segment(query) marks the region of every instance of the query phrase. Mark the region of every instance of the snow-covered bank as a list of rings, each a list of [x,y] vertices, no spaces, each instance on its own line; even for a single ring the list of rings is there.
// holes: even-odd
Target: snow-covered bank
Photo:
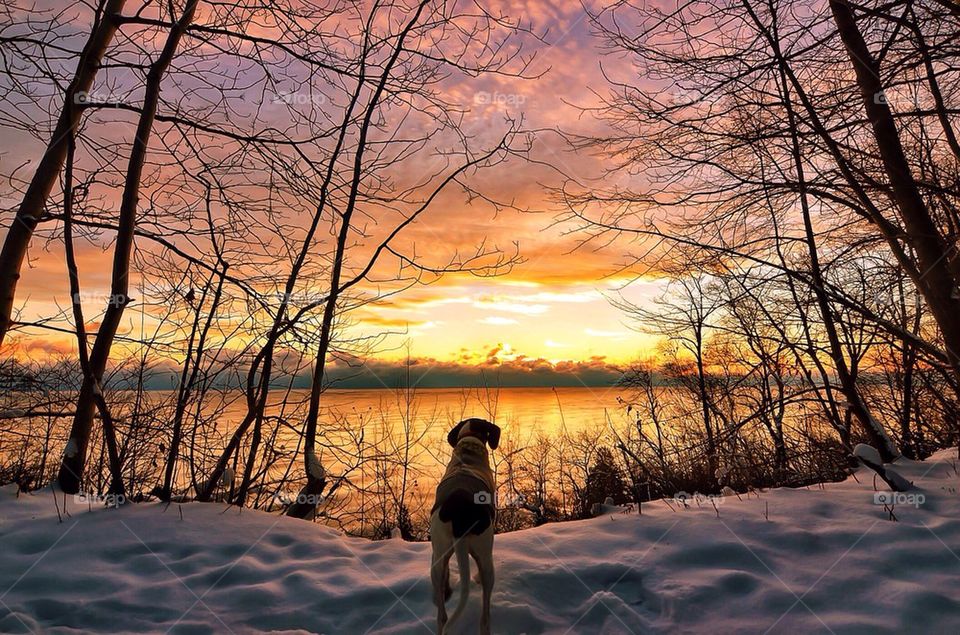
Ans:
[[[660,502],[645,505],[642,516],[618,514],[498,536],[494,553],[497,575],[492,614],[495,634],[683,632],[726,633],[871,632],[960,633],[960,477],[954,451],[946,451],[922,463],[900,462],[898,471],[917,486],[913,498],[895,505],[896,523],[874,499],[873,475],[865,469],[846,482],[799,490],[783,489],[722,499],[715,510],[713,504],[682,510]],[[428,578],[429,545],[349,539],[330,529],[295,520],[208,504],[176,506],[130,505],[118,510],[94,509],[69,501],[70,516],[59,523],[51,491],[16,497],[8,487],[0,495],[0,632],[206,632],[429,633],[435,628]],[[471,594],[471,619],[478,612],[479,588]]]

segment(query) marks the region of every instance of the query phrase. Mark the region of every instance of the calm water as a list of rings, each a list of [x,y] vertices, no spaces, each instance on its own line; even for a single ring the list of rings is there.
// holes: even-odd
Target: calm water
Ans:
[[[430,489],[450,455],[445,436],[454,423],[468,417],[480,417],[494,421],[502,428],[501,451],[528,445],[539,433],[550,434],[596,429],[611,420],[623,426],[624,414],[616,398],[627,394],[615,388],[537,388],[466,389],[421,389],[407,397],[406,393],[385,389],[328,390],[321,396],[320,457],[324,465],[336,473],[346,471],[362,452],[368,459],[378,453],[396,458],[405,453],[419,477],[418,487]],[[273,394],[267,415],[281,415],[298,429],[302,421],[308,390],[297,390],[287,394],[279,390]],[[220,416],[217,426],[229,431],[245,414],[245,401],[240,393],[229,395],[232,403]],[[368,486],[385,478],[375,463],[353,473],[359,483]],[[288,449],[297,445],[296,435],[288,430],[277,441]]]
[[[590,388],[522,388],[511,387],[490,390],[458,388],[422,389],[413,392],[408,404],[405,393],[386,389],[327,390],[322,397],[322,419],[345,422],[349,425],[363,424],[374,429],[390,426],[395,429],[408,419],[414,421],[417,428],[429,427],[444,431],[460,420],[470,417],[479,417],[491,420],[520,438],[542,431],[546,432],[566,430],[571,432],[603,425],[608,416],[620,421],[622,411],[617,402],[617,396],[627,396],[623,389],[602,387]],[[225,413],[226,422],[237,423],[245,413],[245,404],[239,397]],[[292,391],[287,402],[294,403],[307,398],[307,391]],[[270,409],[274,414],[279,406],[275,402]],[[278,400],[282,394],[277,392],[273,394]]]

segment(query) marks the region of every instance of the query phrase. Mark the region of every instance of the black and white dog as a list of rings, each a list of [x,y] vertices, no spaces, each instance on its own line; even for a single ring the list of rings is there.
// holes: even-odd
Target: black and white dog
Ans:
[[[484,419],[470,418],[459,423],[448,433],[448,441],[454,450],[443,478],[437,487],[435,504],[431,513],[430,535],[433,549],[431,571],[434,600],[438,608],[438,635],[444,635],[454,624],[465,609],[470,594],[469,557],[473,557],[477,565],[483,594],[480,634],[490,634],[490,602],[494,579],[494,569],[492,555],[496,509],[494,497],[496,485],[487,447],[497,449],[501,432],[498,426]],[[456,607],[448,622],[445,603],[452,593],[449,581],[449,559],[456,554],[460,578],[460,596]]]

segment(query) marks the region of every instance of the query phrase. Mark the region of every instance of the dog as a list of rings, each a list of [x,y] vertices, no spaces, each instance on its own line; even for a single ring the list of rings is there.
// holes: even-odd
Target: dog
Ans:
[[[492,555],[496,514],[495,498],[496,484],[490,464],[487,446],[492,450],[498,447],[501,432],[498,426],[484,419],[471,418],[460,422],[449,432],[447,439],[454,451],[444,475],[437,487],[435,503],[431,511],[430,533],[432,548],[431,578],[435,603],[437,607],[438,635],[444,635],[457,621],[466,607],[470,592],[469,557],[472,556],[477,565],[483,596],[480,634],[490,634],[490,603],[495,574]],[[453,593],[449,583],[449,559],[456,554],[460,580],[460,595],[457,606],[448,621],[445,603]]]

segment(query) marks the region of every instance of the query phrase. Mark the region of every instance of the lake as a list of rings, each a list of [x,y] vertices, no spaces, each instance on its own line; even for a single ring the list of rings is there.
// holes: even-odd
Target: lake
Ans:
[[[418,492],[429,495],[451,454],[446,439],[447,432],[461,419],[479,417],[494,421],[503,429],[500,451],[494,454],[495,461],[513,449],[531,445],[541,432],[547,437],[599,429],[612,420],[622,433],[626,421],[624,410],[618,403],[618,397],[627,397],[629,391],[618,387],[581,387],[577,388],[509,387],[489,390],[472,388],[430,388],[408,393],[386,389],[327,390],[321,400],[319,455],[322,463],[333,474],[350,473],[353,486],[362,492],[378,489],[402,477],[402,468],[397,465],[403,455],[410,466],[411,487]],[[281,414],[292,426],[300,428],[308,390],[293,390],[289,394],[278,390],[273,392],[267,415]],[[232,430],[245,414],[245,403],[240,393],[230,394],[231,405],[224,410],[217,426],[224,431]],[[297,445],[297,435],[287,429],[277,441],[287,451]],[[361,462],[364,467],[351,471],[351,467]]]
[[[397,428],[409,417],[419,427],[436,428],[435,433],[440,436],[463,418],[478,417],[493,421],[511,434],[523,438],[541,432],[575,432],[604,425],[608,416],[622,422],[623,411],[616,398],[628,396],[629,391],[620,387],[506,387],[497,389],[457,388],[431,388],[414,390],[407,400],[407,393],[389,389],[330,389],[323,393],[321,400],[321,429],[335,421],[356,427],[362,423],[364,428],[373,431],[388,427]],[[308,396],[308,390],[293,390],[288,394],[281,390],[274,389],[267,412],[276,415],[283,403],[292,422],[299,418],[291,415],[296,404],[302,404]],[[219,426],[228,428],[240,421],[246,412],[246,406],[241,393],[237,392],[230,396],[231,404],[223,411]]]

